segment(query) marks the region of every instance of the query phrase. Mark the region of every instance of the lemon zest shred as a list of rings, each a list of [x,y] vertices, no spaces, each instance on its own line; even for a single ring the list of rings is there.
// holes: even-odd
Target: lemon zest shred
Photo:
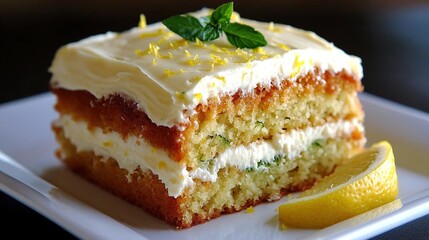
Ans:
[[[228,62],[228,58],[223,58],[223,59],[219,56],[211,53],[210,56],[210,58],[214,61],[211,63],[214,63],[216,65],[226,65]]]
[[[185,54],[187,57],[191,57],[193,55],[187,50],[185,50]]]
[[[153,43],[149,43],[149,45],[147,49],[143,51],[139,50],[141,49],[137,49],[136,48],[135,53],[137,57],[141,57],[145,55],[153,55],[154,57],[152,61],[152,64],[155,65],[157,64],[157,58],[166,59],[172,58],[173,56],[171,52],[167,52],[167,55],[163,55],[159,53],[160,48],[157,44]]]
[[[264,55],[268,53],[263,49],[265,48],[259,47],[256,48],[252,50],[252,51],[256,53]]]
[[[268,30],[272,32],[282,32],[283,30],[284,29],[275,26],[274,22],[270,22],[268,26]]]
[[[230,22],[239,22],[241,20],[240,16],[237,12],[233,12],[231,15]]]
[[[305,61],[301,59],[299,55],[296,55],[295,58],[293,66],[293,72],[291,73],[291,77],[294,77],[301,71],[302,67],[305,63]]]
[[[194,94],[194,99],[198,102],[201,100],[202,96],[202,94],[201,93],[198,93]]]
[[[147,24],[145,15],[144,14],[140,14],[140,18],[138,26],[140,28],[146,28]]]
[[[186,64],[190,66],[194,66],[202,62],[198,61],[194,60],[196,59],[188,59],[186,62]]]
[[[181,40],[172,41],[168,43],[168,47],[172,49],[177,49],[183,46],[187,46],[188,45],[188,41],[184,39],[179,39]],[[173,33],[169,33],[169,37],[175,34],[173,34]]]
[[[170,38],[171,38],[172,35],[173,37],[173,33],[169,32],[168,32],[164,34],[163,35],[161,39],[160,39],[156,42],[158,45],[162,44]]]
[[[289,51],[292,49],[290,47],[282,43],[276,43],[276,45],[280,48],[285,51]]]
[[[172,71],[168,69],[164,69],[164,76],[165,74],[168,78],[169,77],[175,74],[174,71]]]
[[[246,213],[251,214],[252,212],[253,214],[255,210],[254,210],[253,206],[251,206],[246,209]]]
[[[139,36],[141,38],[145,38],[154,37],[164,34],[165,31],[162,29],[158,29],[154,31],[141,33]]]
[[[226,84],[226,80],[224,76],[217,76],[216,78],[218,79],[225,84]]]
[[[273,31],[274,29],[274,22],[270,22],[268,26],[268,30]]]
[[[145,53],[139,49],[136,49],[135,51],[135,55],[138,57],[140,57],[144,55],[145,55]]]
[[[184,104],[188,104],[190,102],[188,98],[186,96],[185,92],[178,92],[176,91],[175,93],[177,100],[186,103]]]
[[[164,74],[168,77],[181,73],[185,72],[185,70],[181,69],[178,70],[180,71],[173,71],[169,69],[164,69]]]
[[[202,77],[198,75],[191,79],[192,82],[197,82],[201,80],[202,78]]]
[[[205,44],[200,40],[197,38],[196,37],[196,42],[195,42],[197,46],[202,47],[204,47]]]

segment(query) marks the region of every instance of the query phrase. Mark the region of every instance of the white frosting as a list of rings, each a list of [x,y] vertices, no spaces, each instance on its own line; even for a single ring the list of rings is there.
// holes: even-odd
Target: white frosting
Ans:
[[[315,34],[285,25],[259,22],[240,18],[241,23],[250,25],[262,33],[268,42],[267,46],[256,49],[237,49],[228,42],[225,36],[211,42],[202,43],[185,41],[160,23],[156,23],[144,28],[134,28],[122,33],[108,33],[91,37],[62,47],[57,53],[49,70],[52,74],[52,85],[72,90],[87,90],[98,98],[105,97],[115,93],[122,94],[137,102],[140,109],[146,112],[150,119],[158,125],[171,127],[188,121],[188,117],[194,114],[195,105],[207,103],[207,99],[237,92],[241,90],[245,93],[251,93],[258,84],[267,87],[280,84],[283,79],[288,78],[293,81],[299,76],[307,73],[316,67],[323,71],[327,70],[338,72],[343,70],[351,74],[359,81],[362,77],[361,59],[347,54]],[[194,14],[199,15],[208,15],[208,10],[204,9]]]
[[[265,162],[272,162],[277,155],[286,155],[289,161],[293,161],[301,152],[306,150],[316,140],[350,135],[356,129],[363,131],[363,127],[357,119],[346,121],[341,120],[335,123],[329,123],[319,127],[311,127],[300,130],[293,130],[286,134],[275,134],[271,140],[263,140],[254,142],[247,146],[241,146],[231,147],[212,160],[210,167],[202,166],[188,173],[185,165],[174,161],[170,159],[165,151],[153,148],[142,139],[135,136],[129,136],[124,140],[121,135],[115,132],[106,133],[100,128],[96,128],[89,130],[86,122],[73,120],[69,115],[63,115],[57,120],[55,124],[63,128],[65,136],[77,147],[77,151],[92,151],[97,155],[107,159],[111,157],[116,159],[120,168],[127,169],[131,174],[138,166],[143,170],[150,169],[165,185],[170,196],[176,197],[180,196],[185,188],[192,187],[195,179],[214,182],[217,180],[217,174],[220,169],[227,167],[235,167],[244,171],[249,168],[258,169],[258,162],[262,160]]]

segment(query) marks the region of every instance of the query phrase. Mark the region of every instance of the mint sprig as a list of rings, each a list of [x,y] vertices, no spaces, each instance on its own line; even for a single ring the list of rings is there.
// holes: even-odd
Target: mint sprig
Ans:
[[[191,41],[196,41],[196,39],[205,42],[214,40],[218,38],[224,33],[231,44],[239,48],[256,48],[262,46],[266,46],[267,42],[262,34],[250,26],[238,23],[229,23],[233,12],[233,2],[222,4],[222,5],[215,9],[210,16],[198,18],[188,15],[178,15],[170,17],[162,21],[163,24],[172,31],[185,39]]]

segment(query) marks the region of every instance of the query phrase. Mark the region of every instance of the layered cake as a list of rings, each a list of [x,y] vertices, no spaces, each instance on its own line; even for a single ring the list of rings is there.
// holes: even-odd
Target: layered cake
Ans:
[[[224,34],[213,41],[187,40],[171,31],[161,22],[148,25],[144,24],[120,33],[110,32],[65,45],[58,50],[50,68],[52,74],[51,89],[57,100],[55,108],[59,116],[52,125],[59,147],[56,154],[70,169],[92,182],[180,229],[202,223],[226,213],[237,212],[262,202],[278,200],[282,195],[309,188],[319,179],[329,174],[345,159],[364,148],[365,138],[363,123],[364,115],[357,93],[363,89],[361,81],[363,75],[360,58],[346,53],[314,33],[282,24],[260,22],[240,17],[238,13],[233,13],[230,21],[251,26],[265,37],[267,44],[256,48],[238,48],[230,43]],[[210,15],[210,8],[191,13],[194,17]]]

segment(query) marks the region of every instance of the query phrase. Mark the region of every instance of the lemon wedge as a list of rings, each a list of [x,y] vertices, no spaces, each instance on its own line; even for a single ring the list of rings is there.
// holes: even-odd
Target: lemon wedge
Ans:
[[[398,192],[398,184],[394,156],[391,144],[386,141],[381,141],[348,159],[344,164],[339,166],[332,174],[322,179],[311,188],[301,193],[295,198],[285,202],[279,206],[278,213],[280,222],[288,227],[297,228],[323,228],[383,205],[396,199]]]

